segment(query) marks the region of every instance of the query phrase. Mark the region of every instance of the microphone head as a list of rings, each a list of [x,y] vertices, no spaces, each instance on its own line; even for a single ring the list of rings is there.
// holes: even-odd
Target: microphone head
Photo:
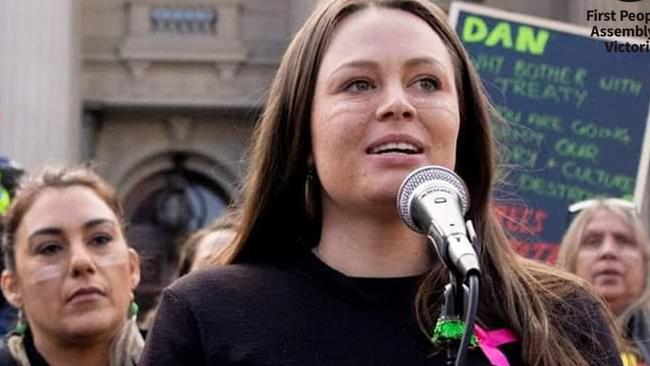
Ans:
[[[452,190],[457,195],[461,205],[462,215],[464,216],[469,208],[470,202],[466,186],[462,179],[453,171],[444,167],[431,165],[419,168],[408,175],[401,184],[397,197],[397,208],[401,218],[412,230],[423,233],[426,229],[421,228],[414,222],[412,212],[412,200],[422,189],[420,188],[433,189],[439,188],[447,191]]]

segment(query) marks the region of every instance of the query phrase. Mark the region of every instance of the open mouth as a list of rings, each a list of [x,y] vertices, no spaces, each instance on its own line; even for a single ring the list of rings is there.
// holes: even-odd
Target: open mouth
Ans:
[[[370,148],[365,151],[369,154],[377,155],[388,154],[401,154],[412,155],[419,154],[423,152],[423,148],[411,143],[405,142],[392,142],[378,145]]]

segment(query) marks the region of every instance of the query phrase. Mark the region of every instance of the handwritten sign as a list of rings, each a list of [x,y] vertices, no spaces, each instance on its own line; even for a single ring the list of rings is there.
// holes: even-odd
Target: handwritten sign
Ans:
[[[472,58],[490,97],[507,124],[494,122],[505,166],[506,177],[497,190],[497,212],[519,252],[532,258],[553,263],[563,234],[569,223],[567,208],[571,203],[599,196],[619,197],[640,200],[647,173],[647,149],[644,145],[650,98],[650,53],[612,52],[605,47],[605,40],[592,37],[587,29],[496,10],[471,4],[453,3],[450,12],[450,20]]]

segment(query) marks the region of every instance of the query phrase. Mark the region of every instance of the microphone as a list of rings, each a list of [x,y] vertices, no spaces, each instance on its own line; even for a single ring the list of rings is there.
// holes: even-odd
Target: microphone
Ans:
[[[397,208],[401,218],[412,230],[427,235],[433,243],[437,254],[448,269],[465,277],[471,270],[480,273],[478,257],[470,240],[476,238],[471,221],[465,222],[463,218],[469,207],[469,197],[465,184],[457,174],[446,168],[438,166],[426,166],[411,172],[404,180],[400,187],[397,198]]]

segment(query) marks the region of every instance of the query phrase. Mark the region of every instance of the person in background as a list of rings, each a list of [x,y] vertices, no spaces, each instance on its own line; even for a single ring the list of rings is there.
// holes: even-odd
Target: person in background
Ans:
[[[571,223],[562,240],[557,262],[558,266],[587,280],[604,300],[616,319],[625,339],[630,340],[631,352],[623,355],[624,365],[640,365],[650,363],[650,264],[650,242],[633,203],[620,199],[594,199],[575,203],[568,210],[572,213],[578,213]]]
[[[4,156],[0,156],[0,239],[2,236],[2,222],[1,218],[9,208],[11,201],[13,197],[20,178],[24,173],[23,168],[16,162]],[[0,294],[0,334],[4,335],[14,327],[17,319],[17,310],[7,302],[1,292]],[[0,274],[5,267],[0,259]],[[0,258],[2,258],[1,247],[0,249]]]
[[[236,239],[219,254],[224,265],[185,276],[165,290],[141,359],[141,366],[182,365],[444,365],[453,349],[431,340],[441,308],[442,294],[449,272],[422,235],[411,230],[400,219],[395,203],[400,184],[411,171],[431,164],[454,170],[467,183],[471,203],[466,217],[474,222],[480,242],[481,282],[476,329],[478,346],[467,351],[466,365],[542,365],[553,366],[620,365],[621,360],[602,304],[567,273],[517,256],[494,215],[492,191],[496,179],[495,142],[491,128],[493,112],[469,58],[442,11],[428,0],[324,0],[293,38],[281,62],[255,133],[247,178],[235,207],[240,210]]]
[[[133,291],[140,279],[139,258],[135,251],[126,244],[123,229],[123,213],[113,188],[90,170],[83,168],[49,168],[39,175],[23,181],[4,218],[4,234],[2,240],[5,264],[1,279],[2,291],[9,302],[20,310],[20,319],[14,331],[4,339],[0,352],[0,364],[41,365],[131,366],[136,364],[144,342],[135,324],[137,307],[133,301]]]
[[[193,233],[186,239],[182,242],[178,271],[174,280],[194,271],[209,268],[218,265],[213,259],[218,252],[232,241],[236,234],[236,228],[235,219],[229,214],[225,214],[217,219],[207,227],[198,230]],[[139,324],[142,333],[146,334],[153,324],[157,310],[157,305],[144,314]]]
[[[236,235],[236,220],[233,215],[227,214],[218,218],[207,228],[199,231],[188,238],[185,246],[188,252],[182,256],[183,260],[179,275],[179,277],[189,272],[201,269],[209,268],[214,265],[219,265],[214,260],[215,256],[225,247],[232,242]],[[187,272],[184,271],[184,267],[188,268]]]
[[[23,168],[15,161],[0,155],[0,215],[3,215],[9,207],[10,202],[15,192],[16,187],[20,178],[24,173]]]
[[[208,226],[198,230],[193,233],[183,241],[181,248],[180,261],[177,279],[193,271],[210,267],[214,265],[219,265],[213,260],[216,254],[233,240],[236,234],[236,220],[231,213],[226,213],[216,219]]]

